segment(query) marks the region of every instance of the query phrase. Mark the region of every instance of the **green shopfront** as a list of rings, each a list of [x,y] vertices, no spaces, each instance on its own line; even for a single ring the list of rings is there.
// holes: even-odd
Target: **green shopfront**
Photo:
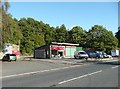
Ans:
[[[79,51],[83,49],[80,47],[76,47],[80,45],[78,44],[66,43],[62,43],[52,42],[51,47],[51,51],[52,55],[51,53],[52,56],[50,57],[60,57],[69,58],[73,58],[74,56],[74,52],[79,49]]]

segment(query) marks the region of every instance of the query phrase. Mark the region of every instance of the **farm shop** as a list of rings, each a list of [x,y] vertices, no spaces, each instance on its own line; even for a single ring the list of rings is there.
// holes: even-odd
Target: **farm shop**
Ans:
[[[54,57],[58,57],[56,56],[63,57],[64,57],[65,53],[65,46],[53,45],[51,45],[51,56]]]
[[[65,43],[61,43],[53,42],[49,45],[46,45],[36,48],[34,52],[34,57],[37,58],[63,58],[61,57],[68,58],[73,58],[74,56],[74,50],[75,52],[77,48],[80,48],[75,46],[78,46],[79,44]]]

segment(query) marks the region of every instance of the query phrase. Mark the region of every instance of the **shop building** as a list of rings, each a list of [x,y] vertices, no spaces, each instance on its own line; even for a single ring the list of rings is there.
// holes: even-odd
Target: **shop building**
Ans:
[[[53,42],[49,45],[46,45],[39,47],[34,50],[34,57],[37,58],[58,58],[56,57],[63,58],[61,57],[66,58],[73,58],[74,57],[74,53],[77,49],[77,51],[80,50],[78,51],[82,50],[82,47],[78,47],[79,45],[79,44],[65,43],[61,43]]]

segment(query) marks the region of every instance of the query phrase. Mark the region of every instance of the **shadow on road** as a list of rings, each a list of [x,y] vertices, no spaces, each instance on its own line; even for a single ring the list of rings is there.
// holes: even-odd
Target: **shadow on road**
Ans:
[[[95,64],[102,64],[113,65],[120,65],[120,62],[116,62],[118,61],[114,62],[98,62]]]

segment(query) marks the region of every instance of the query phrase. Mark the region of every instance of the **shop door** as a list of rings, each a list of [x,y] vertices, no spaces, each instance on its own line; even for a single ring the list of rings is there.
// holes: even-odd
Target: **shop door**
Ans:
[[[66,56],[70,56],[70,48],[66,48]]]

